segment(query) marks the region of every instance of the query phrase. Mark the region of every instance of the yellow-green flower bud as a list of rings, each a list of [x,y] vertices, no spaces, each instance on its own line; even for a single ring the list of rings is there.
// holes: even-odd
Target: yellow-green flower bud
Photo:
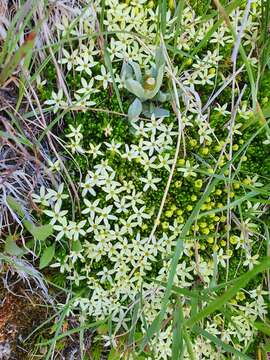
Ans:
[[[144,82],[144,89],[152,91],[150,90],[153,90],[155,88],[156,82],[155,78],[151,77],[147,77],[145,81]]]
[[[203,183],[204,182],[200,179],[197,179],[195,182],[195,187],[199,189],[202,187]]]
[[[207,240],[208,243],[210,244],[214,243],[214,238],[212,237],[208,237]]]

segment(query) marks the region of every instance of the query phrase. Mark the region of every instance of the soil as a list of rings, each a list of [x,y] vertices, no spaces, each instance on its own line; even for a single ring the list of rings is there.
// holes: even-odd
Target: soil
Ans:
[[[41,298],[36,295],[26,293],[26,291],[23,286],[18,286],[11,292],[2,288],[0,291],[0,301],[1,299],[0,308],[0,360],[24,360],[29,359],[28,354],[28,350],[30,346],[29,341],[26,345],[23,341],[36,327],[46,320],[47,314],[46,307],[41,306]]]

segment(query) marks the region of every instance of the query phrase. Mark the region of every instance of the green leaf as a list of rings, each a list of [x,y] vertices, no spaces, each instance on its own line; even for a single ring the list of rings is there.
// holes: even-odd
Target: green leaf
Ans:
[[[119,360],[121,357],[121,353],[116,350],[117,349],[112,348],[109,354],[108,359],[109,360]]]
[[[96,345],[95,343],[93,347],[92,345],[92,354],[93,360],[100,360],[101,358],[102,350],[102,346],[99,344]]]
[[[75,241],[73,241],[72,244],[72,251],[77,252],[81,251],[82,250],[82,246],[79,240]]]
[[[100,326],[98,326],[96,330],[98,334],[103,335],[107,334],[109,329],[108,330],[108,325],[105,323],[101,324]]]
[[[142,100],[146,99],[145,98],[145,92],[142,86],[138,81],[131,79],[127,79],[125,82],[125,86],[127,90]]]
[[[112,79],[114,91],[115,91],[120,108],[123,113],[123,107],[121,98],[120,93],[118,87],[116,83],[114,74],[111,60],[106,46],[104,46],[104,58],[106,67],[109,69],[110,75]]]
[[[40,259],[40,261],[39,268],[42,269],[46,267],[52,260],[54,256],[55,252],[55,244],[52,245],[45,249]]]
[[[128,116],[129,120],[136,120],[138,118],[142,111],[142,105],[141,101],[137,98],[136,98],[129,107],[128,112]]]
[[[22,218],[23,218],[25,214],[24,213],[23,207],[16,199],[9,195],[7,197],[7,202],[11,209]]]
[[[183,325],[191,327],[225,305],[229,300],[233,298],[240,289],[245,287],[246,284],[258,274],[266,270],[270,267],[270,258],[266,258],[260,263],[251,270],[246,273],[240,277],[235,281],[234,285],[227,289],[228,290],[211,302],[204,308],[193,316],[191,316]]]
[[[26,251],[22,249],[17,245],[15,240],[14,240],[13,236],[9,235],[9,237],[8,235],[5,242],[5,246],[4,248],[5,252],[9,254],[9,255],[16,256],[22,256]]]
[[[139,317],[139,312],[140,304],[139,297],[137,294],[136,299],[136,301],[132,311],[132,323],[129,334],[128,339],[128,345],[134,344],[133,343],[135,339],[136,327]]]
[[[35,42],[36,35],[35,32],[31,32],[25,40],[23,44],[17,49],[10,60],[3,65],[2,70],[0,74],[0,84],[2,85],[8,78],[13,72],[20,62],[32,53],[32,52]]]
[[[258,321],[254,322],[254,326],[260,331],[268,336],[270,336],[270,326],[265,323],[261,322],[256,322]]]
[[[173,316],[173,331],[172,352],[172,360],[177,360],[182,357],[183,351],[183,336],[182,331],[183,315],[180,302],[179,301],[177,305],[175,308]]]
[[[44,241],[45,240],[50,236],[52,235],[53,231],[53,226],[50,224],[44,224],[46,225],[37,226],[33,225],[32,228],[28,229],[35,238],[36,239],[40,241]]]

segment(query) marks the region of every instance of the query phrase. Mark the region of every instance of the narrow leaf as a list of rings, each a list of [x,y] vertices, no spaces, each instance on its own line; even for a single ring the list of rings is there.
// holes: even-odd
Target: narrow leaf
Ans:
[[[54,256],[55,252],[55,244],[52,245],[45,249],[40,259],[40,261],[39,268],[42,269],[46,267],[52,260]]]
[[[228,289],[225,293],[218,297],[214,300],[207,306],[199,312],[193,316],[185,322],[185,326],[189,326],[190,327],[194,325],[217,310],[224,306],[229,300],[233,298],[240,289],[245,287],[248,282],[252,279],[258,274],[266,270],[270,267],[270,258],[265,258],[262,262],[246,273],[237,279],[233,286]]]

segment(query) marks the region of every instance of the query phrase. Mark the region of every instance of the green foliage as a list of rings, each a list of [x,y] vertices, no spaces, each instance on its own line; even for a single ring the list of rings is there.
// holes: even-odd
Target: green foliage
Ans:
[[[153,102],[155,101],[163,102],[167,100],[168,96],[160,91],[162,85],[165,67],[165,61],[162,47],[156,49],[155,63],[150,70],[146,72],[144,76],[142,75],[140,67],[137,63],[131,61],[127,63],[124,62],[121,73],[121,77],[124,83],[125,88],[136,97],[130,106],[128,112],[129,120],[137,120],[141,113],[150,118],[153,113],[156,116],[169,116],[169,112],[166,110],[155,106]]]
[[[40,261],[39,268],[42,269],[49,265],[49,264],[52,260],[54,256],[55,252],[55,244],[46,248],[43,252],[40,258]]]
[[[5,240],[5,245],[4,249],[7,254],[14,256],[21,256],[25,254],[26,252],[25,250],[20,248],[16,243],[16,239],[11,235],[9,235]]]

